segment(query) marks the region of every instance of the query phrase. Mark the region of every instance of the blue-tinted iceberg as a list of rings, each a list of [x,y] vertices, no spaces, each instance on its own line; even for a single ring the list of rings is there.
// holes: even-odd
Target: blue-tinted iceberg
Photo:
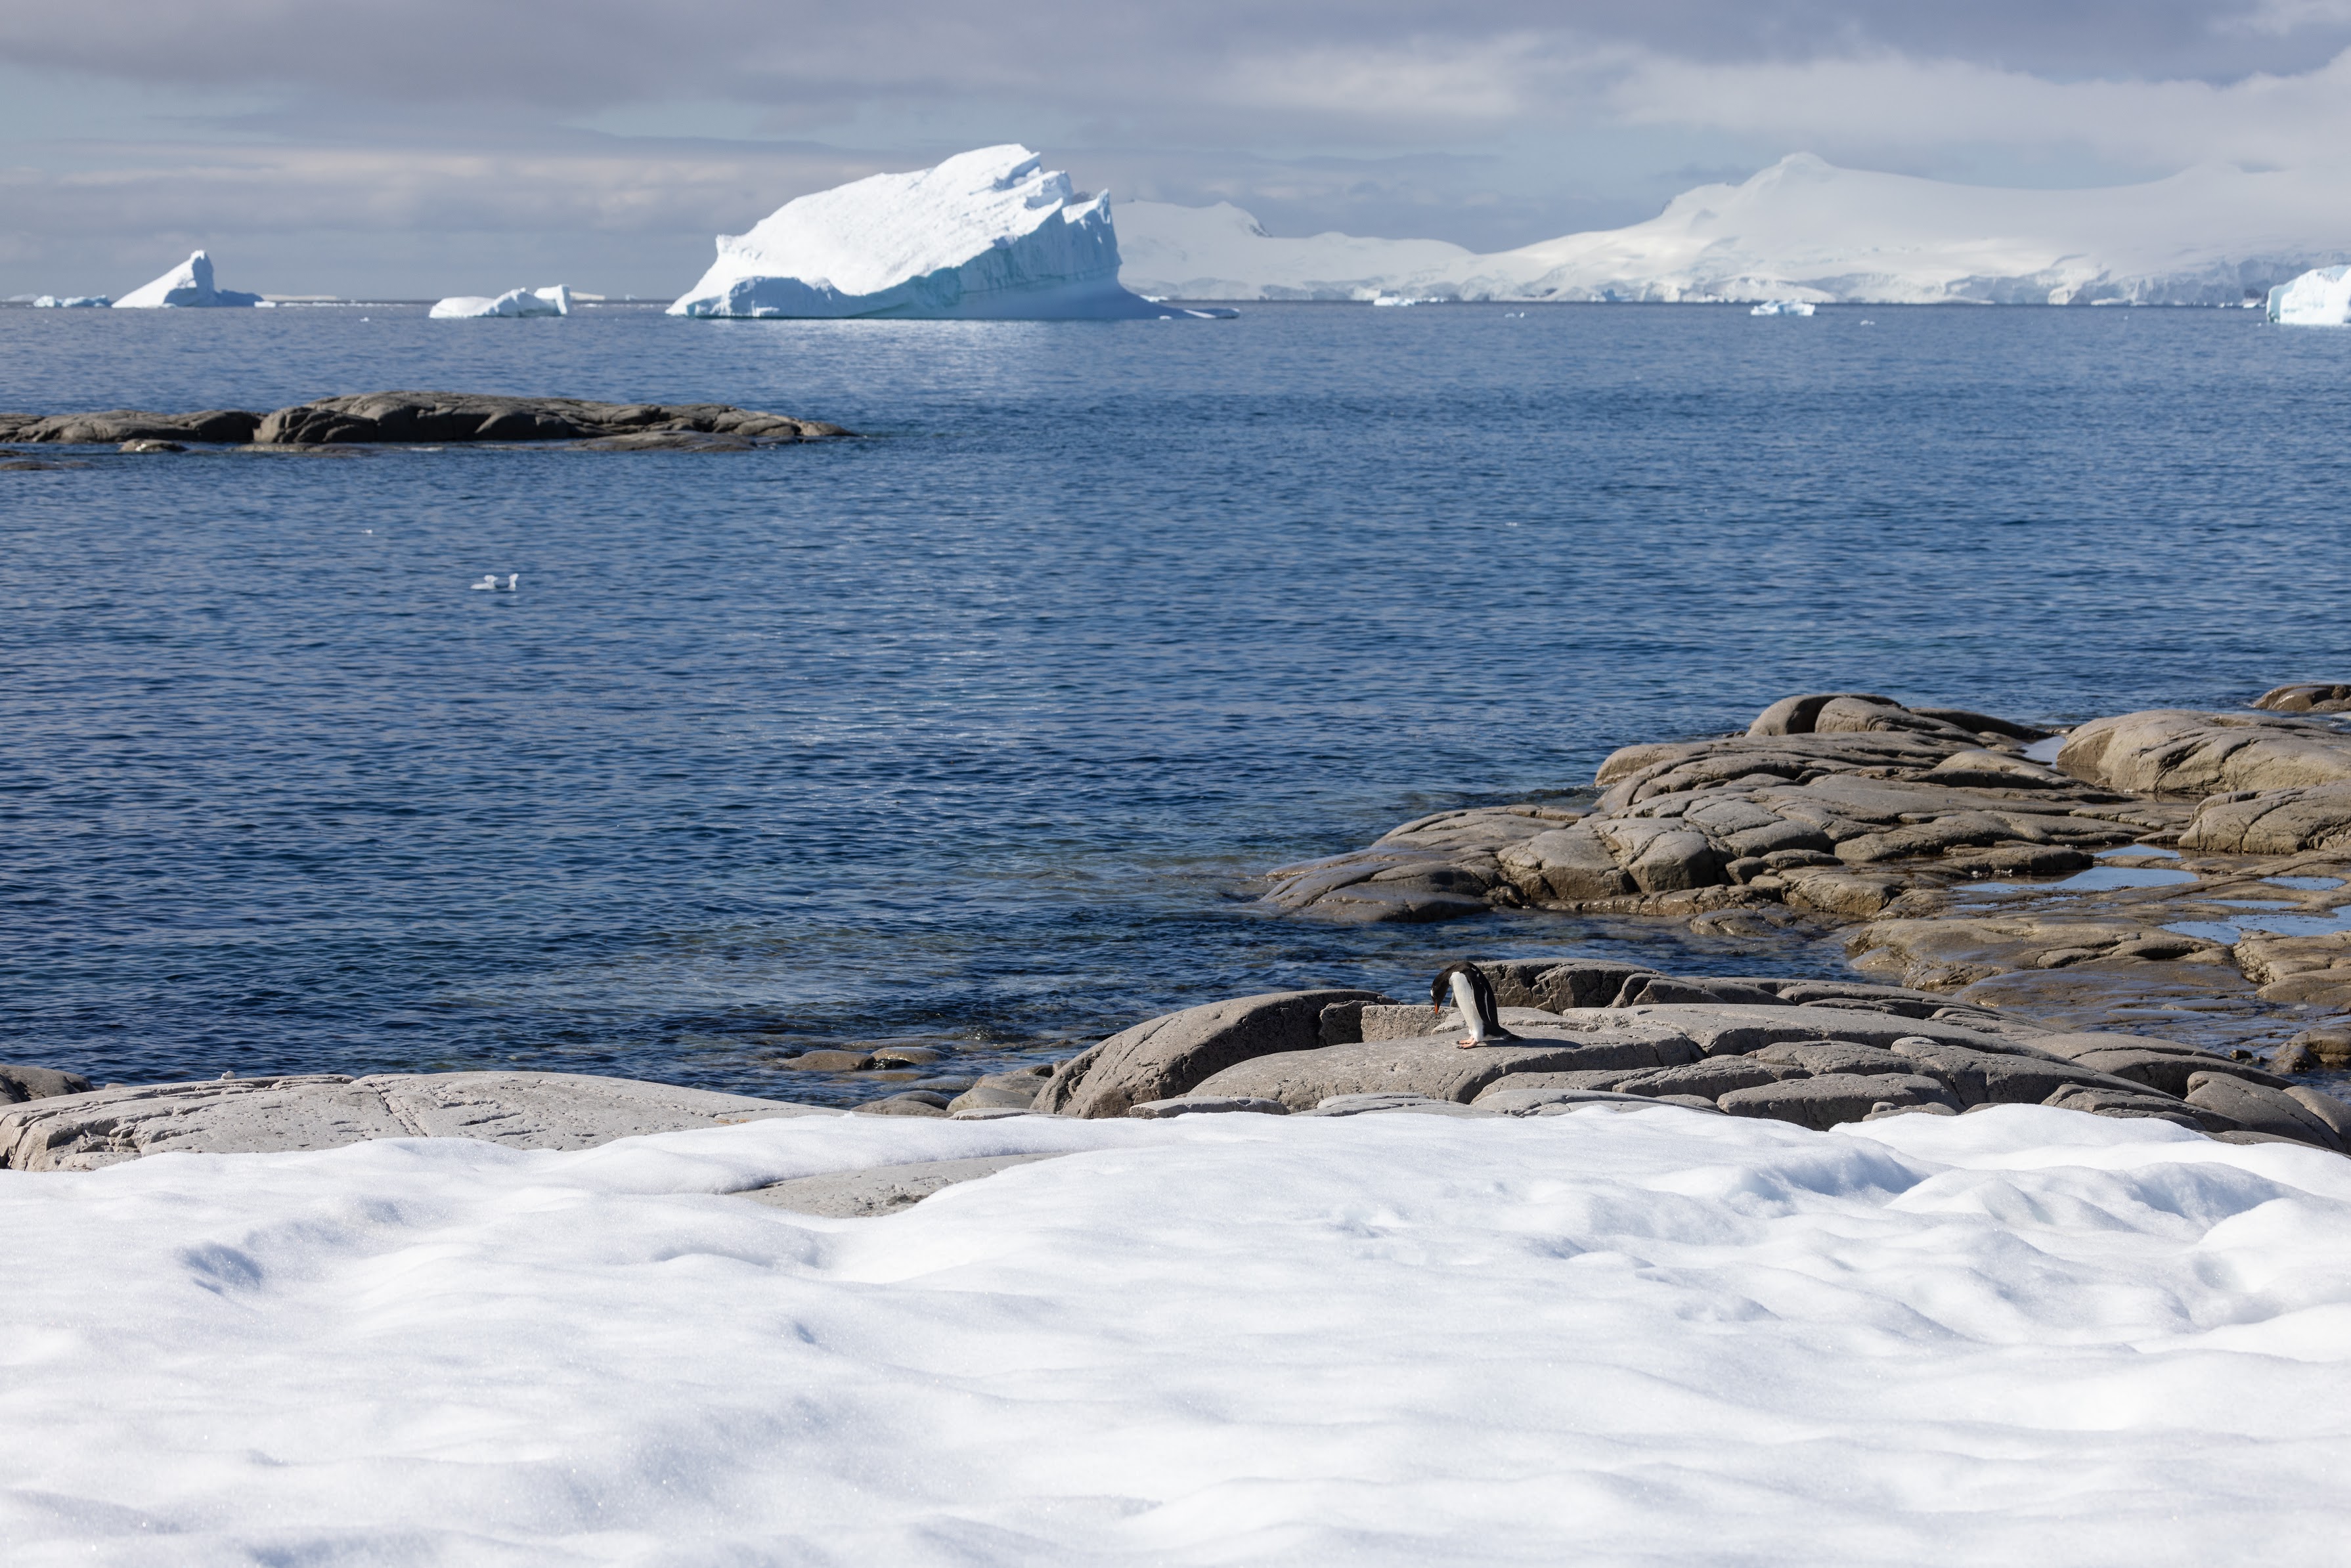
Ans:
[[[1126,290],[1118,281],[1120,259],[1108,194],[1076,193],[1065,172],[1043,171],[1039,155],[1009,143],[964,153],[925,171],[875,176],[790,201],[744,235],[718,237],[716,260],[693,289],[671,306],[669,314],[698,317],[995,319],[1162,318],[1201,314],[1170,308]]]
[[[204,251],[199,249],[179,267],[115,301],[113,308],[193,308],[202,307],[256,307],[264,303],[260,295],[215,288],[213,266]]]
[[[34,308],[105,308],[110,306],[110,300],[105,296],[63,297],[43,295],[31,301]]]
[[[497,297],[453,297],[438,300],[430,309],[429,316],[440,319],[510,318],[567,316],[570,300],[567,285],[559,285],[537,289],[514,288]]]
[[[2308,271],[2268,291],[2267,312],[2270,320],[2280,324],[2340,326],[2351,323],[2351,266],[2334,266]]]

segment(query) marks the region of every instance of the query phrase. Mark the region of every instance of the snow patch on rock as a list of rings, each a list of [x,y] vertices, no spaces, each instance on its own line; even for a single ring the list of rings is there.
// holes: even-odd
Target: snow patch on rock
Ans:
[[[568,316],[571,298],[567,286],[558,285],[536,289],[515,288],[496,297],[450,297],[438,301],[430,308],[429,317],[437,319],[519,318]]]
[[[114,308],[144,308],[215,307],[256,307],[264,303],[261,295],[217,288],[214,284],[214,267],[205,251],[199,249],[179,266],[114,302]]]
[[[1369,239],[1334,234],[1297,240],[1270,237],[1247,213],[1225,204],[1199,210],[1137,201],[1120,205],[1128,287],[1174,298],[1375,299],[1383,296],[1522,301],[1729,301],[2243,305],[2282,278],[2317,264],[2351,260],[2351,227],[2335,185],[2323,175],[2203,164],[2160,182],[2091,190],[2001,190],[1842,168],[1798,152],[1740,183],[1702,185],[1674,199],[1658,217],[1626,228],[1577,234],[1489,256],[1432,241]]]
[[[675,316],[756,318],[1083,319],[1165,318],[1191,314],[1134,295],[1119,284],[1120,256],[1108,195],[1075,192],[1066,172],[1045,171],[1038,154],[1016,143],[970,152],[915,172],[877,175],[793,200],[743,235],[717,237],[717,259],[696,285],[668,308]]]

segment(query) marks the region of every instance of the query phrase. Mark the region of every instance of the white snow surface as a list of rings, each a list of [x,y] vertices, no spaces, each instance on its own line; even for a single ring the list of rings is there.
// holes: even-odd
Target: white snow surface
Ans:
[[[558,285],[537,289],[515,288],[496,297],[451,297],[436,301],[427,313],[431,319],[452,319],[553,317],[569,315],[569,293],[567,286]]]
[[[1521,301],[1734,301],[2240,304],[2296,271],[2351,258],[2351,210],[2338,183],[2323,173],[2199,165],[2160,182],[2087,190],[2024,190],[1970,186],[1834,166],[1810,153],[1792,154],[1739,184],[1705,184],[1675,198],[1658,217],[1624,229],[1582,233],[1489,256],[1427,240],[1389,241],[1328,234],[1307,239],[1270,238],[1249,214],[1225,204],[1199,209],[1134,201],[1118,206],[1129,287],[1170,298],[1372,299],[1380,295]]]
[[[1107,193],[1087,196],[1026,147],[1009,143],[963,153],[925,171],[871,177],[791,201],[741,236],[717,236],[717,259],[693,289],[668,308],[672,315],[726,317],[987,319],[1161,318],[1188,315],[1132,294],[1119,284],[1120,254]]]
[[[173,269],[114,301],[113,308],[141,308],[216,307],[254,307],[264,303],[260,295],[215,288],[213,265],[206,252],[200,249]]]
[[[2351,1160],[2295,1145],[2227,1146],[2171,1125],[2011,1105],[1955,1118],[1910,1115],[1823,1133],[1663,1106],[1538,1119],[1194,1117],[1164,1122],[801,1118],[640,1138],[569,1155],[418,1139],[297,1155],[160,1155],[84,1175],[0,1173],[11,1281],[0,1297],[0,1529],[11,1564],[1087,1563],[2186,1564],[2335,1561],[2351,1486]],[[796,1176],[891,1162],[1079,1150],[959,1186],[885,1219],[820,1220],[718,1194]]]

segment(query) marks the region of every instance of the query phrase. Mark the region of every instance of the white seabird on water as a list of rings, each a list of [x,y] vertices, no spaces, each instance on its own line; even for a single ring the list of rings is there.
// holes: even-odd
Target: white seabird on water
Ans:
[[[482,580],[470,585],[476,591],[497,591],[501,587],[496,573],[486,573]],[[517,591],[518,573],[509,573],[504,585],[505,591]]]

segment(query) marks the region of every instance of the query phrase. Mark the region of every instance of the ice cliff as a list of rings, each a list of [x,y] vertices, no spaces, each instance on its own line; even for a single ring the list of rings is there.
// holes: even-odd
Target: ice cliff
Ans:
[[[2266,307],[2269,319],[2279,324],[2338,326],[2351,324],[2351,267],[2335,266],[2306,272],[2270,290]]]
[[[716,260],[694,288],[669,308],[672,315],[705,317],[1039,319],[1167,317],[1185,314],[1132,294],[1119,283],[1120,256],[1108,195],[1076,193],[1066,172],[1043,171],[1040,156],[1016,143],[963,153],[928,170],[871,177],[791,201],[742,236],[718,236]]]
[[[515,288],[496,297],[452,297],[439,300],[430,308],[429,317],[441,319],[506,318],[568,316],[570,298],[567,286],[558,285],[537,289]]]
[[[115,301],[113,308],[143,308],[207,307],[255,307],[264,303],[260,295],[215,288],[213,266],[204,251],[197,250],[182,265]]]
[[[1656,300],[2242,304],[2282,278],[2317,264],[2351,259],[2351,229],[2334,183],[2318,175],[2204,164],[2153,183],[2088,190],[2001,190],[1840,168],[1799,152],[1737,184],[1703,185],[1674,199],[1658,217],[1626,228],[1578,234],[1486,256],[1438,242],[1378,240],[1330,233],[1306,240],[1269,237],[1248,214],[1227,204],[1196,209],[1136,201],[1117,209],[1128,256],[1122,280],[1143,293],[1184,298],[1375,298],[1383,295],[1498,300]]]

